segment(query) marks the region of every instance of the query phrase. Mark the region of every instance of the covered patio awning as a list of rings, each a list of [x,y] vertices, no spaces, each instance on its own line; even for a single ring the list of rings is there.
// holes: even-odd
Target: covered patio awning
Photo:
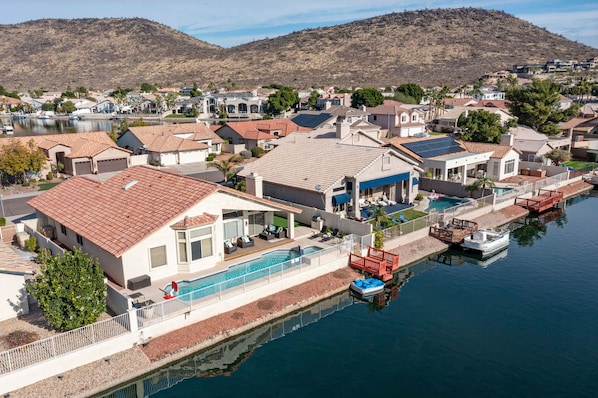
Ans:
[[[398,174],[391,176],[384,177],[376,179],[364,181],[359,184],[361,190],[392,184],[397,182],[409,180],[410,174],[409,172],[405,172],[407,173]]]
[[[332,204],[334,205],[338,205],[350,202],[351,200],[351,196],[347,193],[341,193],[343,194],[339,194],[332,197]]]

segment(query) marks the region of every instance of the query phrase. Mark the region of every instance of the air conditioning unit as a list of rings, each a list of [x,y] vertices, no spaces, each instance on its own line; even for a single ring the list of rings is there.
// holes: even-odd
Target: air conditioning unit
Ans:
[[[51,225],[45,225],[40,228],[40,233],[46,237],[50,239],[54,239],[55,237],[55,228]]]

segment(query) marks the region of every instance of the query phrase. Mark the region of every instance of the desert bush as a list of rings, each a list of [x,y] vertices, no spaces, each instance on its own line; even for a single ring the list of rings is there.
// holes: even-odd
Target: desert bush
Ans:
[[[259,157],[265,152],[263,148],[256,146],[251,149],[252,156],[255,157]]]
[[[13,348],[29,344],[35,341],[39,340],[39,336],[37,333],[20,330],[16,330],[6,335],[3,339],[10,348]]]
[[[244,150],[240,152],[240,156],[244,158],[245,159],[250,159],[252,156],[252,152],[248,150]]]

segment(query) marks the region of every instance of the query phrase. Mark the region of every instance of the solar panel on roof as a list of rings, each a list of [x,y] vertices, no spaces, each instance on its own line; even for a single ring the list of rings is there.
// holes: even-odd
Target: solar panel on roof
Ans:
[[[464,152],[463,148],[455,141],[453,137],[446,137],[437,139],[405,143],[402,145],[422,158],[431,158],[455,153]]]
[[[318,126],[327,120],[332,116],[327,113],[322,113],[318,114],[300,114],[291,120],[298,125],[303,127],[314,128]]]

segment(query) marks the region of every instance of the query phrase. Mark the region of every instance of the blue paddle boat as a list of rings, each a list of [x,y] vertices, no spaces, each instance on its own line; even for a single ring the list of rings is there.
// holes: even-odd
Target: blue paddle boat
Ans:
[[[376,294],[384,291],[385,283],[377,279],[373,278],[367,278],[365,279],[358,279],[352,282],[350,286],[350,289],[362,295],[362,296],[366,296]]]

